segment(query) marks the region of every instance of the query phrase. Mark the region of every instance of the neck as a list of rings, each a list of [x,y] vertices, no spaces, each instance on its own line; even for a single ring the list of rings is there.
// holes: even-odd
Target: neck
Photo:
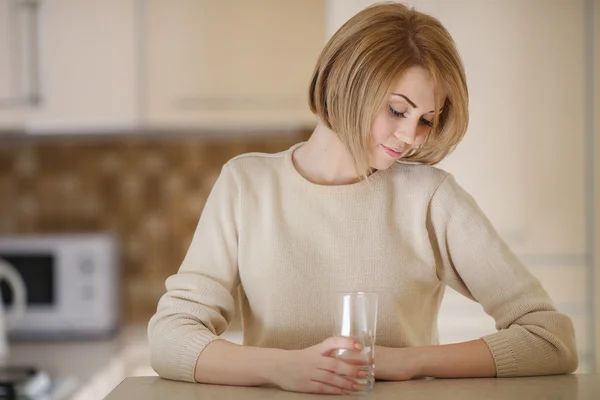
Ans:
[[[354,183],[361,179],[356,172],[352,159],[350,155],[337,135],[323,124],[319,122],[307,143],[296,150],[292,156],[296,168],[300,174],[313,183],[324,185],[342,185]]]

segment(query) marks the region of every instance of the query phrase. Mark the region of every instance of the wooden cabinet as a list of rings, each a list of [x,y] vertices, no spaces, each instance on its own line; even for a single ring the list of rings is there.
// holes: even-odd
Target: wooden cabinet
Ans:
[[[243,1],[237,0],[149,0],[142,3],[143,39],[141,58],[143,90],[141,111],[144,123],[149,127],[210,128],[296,128],[302,125],[314,126],[316,119],[309,111],[307,102],[309,82],[315,63],[325,41],[325,3],[321,0],[292,1],[270,0]]]

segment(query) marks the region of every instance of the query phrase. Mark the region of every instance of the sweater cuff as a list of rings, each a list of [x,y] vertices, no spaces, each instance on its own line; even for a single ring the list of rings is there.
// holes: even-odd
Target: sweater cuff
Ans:
[[[180,360],[178,364],[173,366],[173,379],[190,382],[196,382],[195,375],[197,361],[206,346],[219,338],[218,336],[198,334],[200,332],[193,332],[184,338],[185,345],[180,347],[180,353],[178,359]]]
[[[512,377],[518,375],[518,367],[516,358],[506,337],[500,332],[499,332],[482,337],[490,349],[496,366],[496,377]]]

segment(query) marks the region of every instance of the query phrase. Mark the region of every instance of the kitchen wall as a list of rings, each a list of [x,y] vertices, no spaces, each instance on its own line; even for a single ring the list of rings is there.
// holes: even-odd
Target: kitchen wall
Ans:
[[[0,235],[36,233],[110,232],[116,235],[122,248],[123,310],[125,322],[145,323],[155,310],[159,297],[165,291],[164,282],[169,275],[176,272],[185,254],[207,197],[223,165],[229,159],[246,151],[277,152],[307,138],[310,132],[301,130],[294,132],[269,132],[263,136],[222,140],[190,134],[93,135],[60,137],[0,137]]]

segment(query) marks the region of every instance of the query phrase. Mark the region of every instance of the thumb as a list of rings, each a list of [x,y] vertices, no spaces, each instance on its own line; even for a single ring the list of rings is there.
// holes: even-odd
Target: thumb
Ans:
[[[330,337],[321,343],[320,348],[320,354],[324,356],[330,356],[335,350],[344,349],[355,351],[362,350],[364,346],[353,339],[348,337]]]

